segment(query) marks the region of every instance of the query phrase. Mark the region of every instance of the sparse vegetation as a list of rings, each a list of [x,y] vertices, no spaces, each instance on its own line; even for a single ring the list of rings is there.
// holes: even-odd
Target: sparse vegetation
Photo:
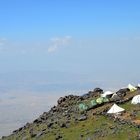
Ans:
[[[139,133],[140,135],[140,122],[139,124],[140,116],[140,110],[139,105],[132,105],[129,99],[133,98],[131,97],[140,93],[139,89],[138,91],[132,93],[128,92],[123,98],[122,96],[122,101],[124,101],[124,103],[121,102],[120,106],[124,108],[126,112],[116,119],[114,116],[106,114],[106,110],[112,106],[113,102],[113,101],[105,103],[95,108],[83,111],[79,110],[78,106],[81,102],[90,104],[89,103],[92,99],[96,99],[100,94],[95,92],[94,95],[91,91],[88,95],[82,97],[80,96],[74,96],[72,95],[61,98],[58,101],[58,105],[53,107],[49,112],[45,112],[37,119],[32,123],[27,123],[24,127],[20,128],[11,135],[6,137],[1,138],[4,140],[94,140],[121,140],[119,139],[126,140],[135,140],[140,138]]]

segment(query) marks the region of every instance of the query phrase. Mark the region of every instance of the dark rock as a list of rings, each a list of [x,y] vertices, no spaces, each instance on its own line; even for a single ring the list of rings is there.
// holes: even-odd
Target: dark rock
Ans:
[[[36,137],[37,134],[35,133],[30,133],[31,138],[32,137]]]
[[[42,129],[43,132],[47,131],[46,130],[46,128]]]
[[[77,120],[82,121],[87,120],[87,116],[84,115],[80,116],[81,117]]]
[[[54,107],[50,109],[54,112],[58,111],[57,110],[56,106],[55,105]]]
[[[120,93],[116,94],[113,94],[111,98],[111,100],[116,101],[118,101],[122,99],[118,94]],[[122,97],[122,94],[121,95]]]
[[[60,104],[66,100],[66,98],[64,97],[60,97],[57,102],[59,104]]]
[[[32,128],[29,130],[30,135],[32,138],[36,136],[37,135]]]
[[[51,122],[47,124],[47,127],[50,128],[53,126],[53,123]]]
[[[60,123],[60,127],[62,128],[66,127],[66,124],[64,123]]]
[[[80,138],[83,138],[85,136],[82,134],[80,134]]]
[[[94,91],[95,92],[103,93],[103,90],[99,88],[95,88]]]
[[[18,130],[14,130],[13,133],[18,133]]]
[[[114,129],[116,127],[114,126],[109,126],[110,129]]]
[[[34,119],[33,123],[42,123],[42,122],[41,118],[39,118],[35,120]]]
[[[140,125],[136,125],[137,128],[140,128]]]
[[[83,99],[87,99],[93,97],[99,97],[102,92],[103,94],[103,90],[99,88],[95,88],[93,91],[89,91],[88,93],[83,95],[82,97]]]
[[[123,88],[125,89],[121,89],[115,93],[119,96],[122,97],[123,97],[127,94],[126,93],[130,91],[128,88]]]
[[[59,134],[58,134],[55,139],[56,140],[58,140],[62,138],[63,137]]]
[[[30,123],[26,123],[26,126],[25,124],[24,129],[27,128],[29,128],[31,124]]]
[[[83,100],[88,99],[90,96],[91,92],[89,93],[85,93],[87,94],[82,95]]]
[[[23,127],[22,127],[18,129],[19,132],[22,131]]]

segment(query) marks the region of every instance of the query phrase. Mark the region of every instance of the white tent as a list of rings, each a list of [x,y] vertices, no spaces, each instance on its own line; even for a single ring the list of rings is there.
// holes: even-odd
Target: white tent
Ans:
[[[101,93],[101,97],[105,97],[109,95],[112,95],[114,93],[110,91],[107,91],[105,92],[102,94]]]
[[[137,90],[137,88],[130,84],[128,85],[128,89],[132,92]]]
[[[131,102],[132,104],[136,104],[140,103],[140,95],[135,95],[137,96],[134,96]]]
[[[114,104],[107,113],[113,113],[111,114],[115,113],[119,113],[125,110],[125,109],[122,108],[115,104]]]
[[[140,88],[140,84],[138,84],[139,89]]]

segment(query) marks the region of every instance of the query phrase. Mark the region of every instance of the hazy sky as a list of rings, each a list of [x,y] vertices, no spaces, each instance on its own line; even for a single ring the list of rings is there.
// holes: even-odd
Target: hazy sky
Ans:
[[[130,83],[135,84],[139,83],[140,67],[139,63],[140,59],[140,0],[0,0],[0,114],[0,136],[8,134],[13,130],[16,129],[27,122],[32,120],[42,112],[48,110],[48,105],[55,104],[58,97],[68,94],[77,94],[77,90],[80,95],[97,86],[107,90],[115,90]]]
[[[140,7],[139,9],[140,1],[138,0],[67,0],[1,0],[0,3],[0,66],[1,64],[0,72],[23,71],[60,71],[73,73],[86,74],[95,80],[102,80],[106,79],[117,80],[122,80],[126,79],[133,82],[137,81],[140,73],[139,58],[140,46]]]

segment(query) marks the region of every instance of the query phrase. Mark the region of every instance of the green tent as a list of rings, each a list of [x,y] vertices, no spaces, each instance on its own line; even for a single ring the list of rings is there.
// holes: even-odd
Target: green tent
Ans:
[[[79,109],[82,110],[87,110],[88,108],[88,106],[82,103],[80,104],[79,105]]]
[[[97,105],[97,104],[96,100],[91,100],[91,105],[92,107]]]
[[[108,98],[103,98],[103,102],[105,103],[110,101],[109,100]]]
[[[96,100],[97,104],[102,104],[104,100],[103,97],[98,98]]]

